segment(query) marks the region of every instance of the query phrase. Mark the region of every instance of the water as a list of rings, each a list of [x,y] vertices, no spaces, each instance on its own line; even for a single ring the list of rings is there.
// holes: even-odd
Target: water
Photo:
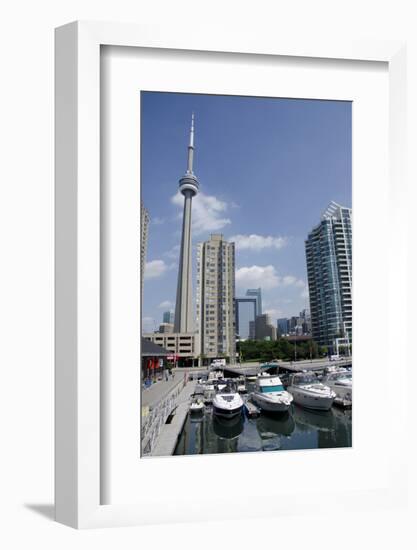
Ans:
[[[352,411],[338,409],[334,407],[328,412],[307,410],[292,403],[289,413],[270,415],[262,412],[258,418],[247,418],[244,414],[234,419],[220,419],[212,414],[212,408],[207,406],[204,413],[188,415],[174,454],[177,455],[226,453],[237,452],[274,451],[296,449],[352,447]]]

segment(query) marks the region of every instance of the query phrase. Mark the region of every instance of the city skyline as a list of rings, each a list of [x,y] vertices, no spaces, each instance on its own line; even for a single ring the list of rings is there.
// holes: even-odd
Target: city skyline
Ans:
[[[294,315],[309,306],[304,248],[304,240],[329,202],[335,200],[350,207],[351,106],[349,102],[269,99],[142,92],[142,200],[150,216],[143,313],[143,330],[157,329],[163,311],[175,309],[176,283],[181,235],[181,221],[184,199],[178,192],[178,177],[184,170],[187,133],[191,111],[196,113],[196,152],[201,192],[193,201],[193,272],[196,265],[196,245],[208,239],[212,233],[223,233],[225,239],[236,243],[236,297],[245,296],[247,289],[261,287],[264,312],[270,314],[274,324],[279,317]],[[157,164],[153,155],[157,151],[159,158]]]

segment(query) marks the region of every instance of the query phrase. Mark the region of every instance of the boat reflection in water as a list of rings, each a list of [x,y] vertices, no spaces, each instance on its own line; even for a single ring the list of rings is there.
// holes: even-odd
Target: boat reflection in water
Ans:
[[[229,418],[225,418],[214,415],[211,406],[206,406],[204,412],[198,415],[189,414],[186,420],[175,451],[177,455],[228,453],[241,452],[278,451],[279,450],[352,447],[352,410],[341,410],[334,407],[329,411],[314,411],[292,404],[288,413],[278,414],[267,414],[263,411],[258,418],[247,418],[242,414]]]
[[[313,429],[316,431],[322,431],[329,432],[334,431],[336,424],[333,408],[327,411],[307,409],[300,406],[294,406],[294,416],[297,424],[308,429]]]
[[[273,414],[270,415],[264,414],[258,418],[256,422],[258,431],[262,437],[262,433],[272,433],[275,435],[282,435],[287,436],[291,435],[295,428],[295,423],[292,415],[288,412],[279,415]]]
[[[280,415],[270,415],[264,414],[256,420],[256,425],[261,441],[262,450],[266,451],[279,450],[282,445],[282,437],[289,437],[295,429],[295,423],[291,414],[287,412]]]
[[[213,430],[215,434],[219,437],[223,439],[233,439],[238,437],[242,433],[244,424],[244,419],[242,414],[231,418],[224,418],[213,414]]]

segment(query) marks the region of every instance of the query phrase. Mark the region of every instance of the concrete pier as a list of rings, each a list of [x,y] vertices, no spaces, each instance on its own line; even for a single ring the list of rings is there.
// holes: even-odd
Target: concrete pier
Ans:
[[[168,381],[159,381],[150,388],[142,391],[141,398],[141,452],[142,456],[150,455],[155,447],[158,437],[167,419],[179,402],[182,391],[187,385],[188,375],[176,373],[174,378],[169,378]]]
[[[151,456],[169,456],[173,454],[180,434],[182,430],[188,413],[191,395],[193,394],[197,383],[195,380],[187,384],[182,390],[178,397],[177,404],[174,410],[171,412],[172,416],[171,422],[163,425],[157,439],[154,447],[151,452]]]

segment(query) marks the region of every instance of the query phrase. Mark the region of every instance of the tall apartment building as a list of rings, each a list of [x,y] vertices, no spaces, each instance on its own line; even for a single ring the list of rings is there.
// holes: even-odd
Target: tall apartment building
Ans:
[[[147,247],[149,226],[150,218],[149,214],[147,210],[141,202],[141,219],[140,223],[141,239],[141,253],[140,257],[141,263],[141,270],[140,274],[141,278],[141,298],[143,298],[144,272],[146,260]]]
[[[224,240],[222,234],[213,234],[208,241],[198,244],[197,255],[197,283],[196,314],[199,337],[200,355],[210,358],[228,357],[231,363],[235,362],[236,349],[235,338],[235,245]]]
[[[262,295],[261,288],[256,288],[258,289],[248,289],[246,293],[247,298],[248,297],[252,297],[256,298],[256,316],[262,314]]]
[[[352,336],[352,225],[351,221],[352,210],[342,206],[332,201],[322,216],[320,223],[310,231],[305,244],[310,303],[312,334],[313,339],[320,345],[328,345],[333,349],[338,348],[338,344],[350,344]]]

